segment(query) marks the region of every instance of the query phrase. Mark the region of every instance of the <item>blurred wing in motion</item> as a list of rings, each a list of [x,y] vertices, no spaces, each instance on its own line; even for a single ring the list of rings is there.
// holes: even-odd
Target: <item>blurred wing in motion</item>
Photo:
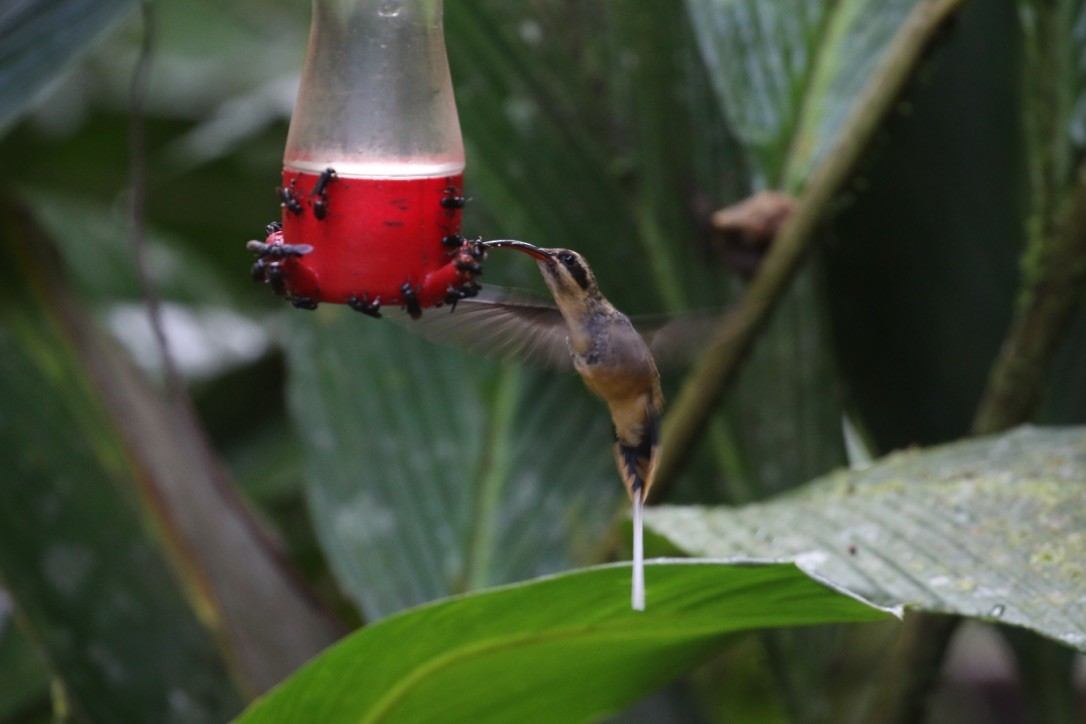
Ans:
[[[386,318],[435,343],[461,348],[474,354],[533,367],[570,372],[574,371],[567,342],[568,330],[559,309],[548,299],[524,290],[499,287],[483,287],[477,297],[460,300],[452,311],[444,307],[427,311],[416,321],[400,310],[383,308],[382,313]],[[728,313],[703,311],[671,315],[634,316],[631,320],[648,345],[660,370],[672,370],[690,365],[725,321]]]
[[[546,299],[525,291],[496,287],[483,287],[478,296],[460,300],[453,309],[443,308],[428,310],[416,321],[397,310],[389,309],[385,316],[392,321],[433,342],[456,347],[481,355],[504,361],[553,370],[574,371],[567,341],[567,327],[557,307]]]
[[[740,320],[736,315],[726,310],[684,312],[674,315],[655,315],[644,317],[635,317],[630,320],[645,339],[659,370],[675,370],[690,366],[705,349],[716,335],[723,332],[729,337],[737,333],[741,325]]]

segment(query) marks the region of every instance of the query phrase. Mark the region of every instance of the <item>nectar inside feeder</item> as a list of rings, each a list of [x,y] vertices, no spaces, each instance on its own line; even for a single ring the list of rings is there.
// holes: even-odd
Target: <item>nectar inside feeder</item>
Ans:
[[[464,151],[443,38],[441,0],[314,0],[311,32],[299,90],[286,144],[281,188],[282,224],[269,226],[267,240],[249,245],[259,256],[253,276],[269,283],[297,307],[312,308],[321,302],[340,303],[378,317],[380,306],[404,306],[414,317],[426,308],[473,295],[484,253],[480,244],[462,238]]]

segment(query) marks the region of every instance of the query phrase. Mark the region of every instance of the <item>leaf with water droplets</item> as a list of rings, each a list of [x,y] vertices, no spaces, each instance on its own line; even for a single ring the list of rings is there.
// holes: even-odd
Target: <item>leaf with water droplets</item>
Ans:
[[[866,470],[838,472],[817,480],[802,491],[764,503],[737,508],[668,507],[646,511],[646,527],[689,553],[711,557],[745,555],[795,560],[801,567],[871,600],[883,603],[904,603],[917,610],[960,615],[1029,628],[1079,650],[1086,650],[1086,527],[1086,428],[1047,429],[1025,427],[1004,435],[892,455]]]

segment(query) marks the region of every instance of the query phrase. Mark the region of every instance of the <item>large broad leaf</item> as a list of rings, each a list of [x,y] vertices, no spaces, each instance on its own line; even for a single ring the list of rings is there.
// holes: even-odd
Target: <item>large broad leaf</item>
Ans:
[[[71,63],[83,53],[102,32],[135,4],[133,0],[13,0],[0,10],[0,134],[9,126],[35,97]]]
[[[897,453],[865,471],[835,473],[803,490],[768,503],[735,509],[663,508],[646,512],[646,525],[685,551],[702,556],[753,555],[795,559],[806,569],[875,601],[904,602],[920,610],[961,615],[1028,628],[1086,652],[1086,581],[1080,563],[1086,559],[1086,429],[1023,428],[1008,434],[928,450]]]
[[[297,318],[291,329],[291,409],[307,451],[307,492],[319,536],[342,585],[370,618],[387,615],[407,606],[468,590],[556,571],[592,557],[594,545],[613,513],[621,488],[611,461],[606,409],[590,397],[575,378],[501,367],[431,344],[396,327],[341,308],[323,308],[315,314]]]
[[[629,195],[612,169],[611,141],[591,127],[602,120],[597,102],[584,92],[594,68],[573,55],[566,29],[575,18],[598,33],[583,51],[592,57],[603,49],[607,31],[597,9],[582,12],[548,1],[527,14],[524,8],[494,0],[474,0],[446,5],[446,33],[468,156],[467,185],[479,189],[479,200],[488,218],[484,234],[520,238],[545,246],[566,246],[583,251],[598,270],[602,288],[622,305],[625,290],[642,311],[661,311],[660,290],[651,264],[622,265],[622,261],[639,252],[643,244]],[[606,72],[604,83],[619,73]],[[533,281],[536,275],[531,265],[526,265]]]
[[[525,19],[523,9],[488,0],[447,4],[446,31],[469,162],[467,184],[479,189],[481,205],[494,220],[484,233],[520,238],[547,246],[562,244],[585,250],[589,259],[606,268],[601,256],[613,254],[601,238],[585,247],[582,241],[607,227],[609,237],[625,239],[636,248],[637,232],[631,214],[607,169],[606,151],[588,131],[585,120],[561,93],[584,72],[575,59],[561,53],[562,42],[547,35],[549,43],[526,45],[516,26]],[[637,284],[650,296],[653,292],[650,269],[629,269],[630,284]],[[546,17],[557,12],[544,6],[541,20],[531,21],[535,33],[544,34]]]
[[[628,608],[629,566],[617,565],[584,570],[432,604],[397,615],[354,634],[325,653],[246,712],[241,722],[399,722],[420,721],[443,722],[584,721],[611,712],[655,689],[713,653],[727,634],[755,628],[878,620],[891,613],[813,581],[792,565],[752,562],[654,561],[647,567],[648,607],[643,613]]]
[[[848,0],[834,3],[812,0],[798,2],[753,0],[686,0],[702,52],[711,73],[720,103],[746,150],[758,187],[776,187],[793,192],[801,187],[813,168],[832,150],[847,116],[858,105],[869,81],[898,34],[905,28],[905,18],[927,0]]]

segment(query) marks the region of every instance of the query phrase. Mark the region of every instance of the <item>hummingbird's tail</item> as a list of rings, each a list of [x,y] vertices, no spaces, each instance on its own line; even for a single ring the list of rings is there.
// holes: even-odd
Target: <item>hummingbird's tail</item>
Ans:
[[[642,432],[641,440],[635,445],[628,445],[616,435],[614,446],[615,459],[622,480],[632,500],[644,502],[653,482],[656,469],[659,434],[659,416],[650,404]]]
[[[642,519],[643,501],[639,496],[633,500],[633,551],[631,597],[631,607],[637,611],[643,611],[645,606],[644,558],[643,545],[643,523]]]
[[[627,445],[616,435],[614,451],[618,469],[632,501],[633,537],[633,550],[631,604],[633,609],[640,611],[645,609],[645,598],[642,512],[648,491],[652,484],[656,467],[659,433],[659,417],[650,401],[641,439],[636,445]]]

